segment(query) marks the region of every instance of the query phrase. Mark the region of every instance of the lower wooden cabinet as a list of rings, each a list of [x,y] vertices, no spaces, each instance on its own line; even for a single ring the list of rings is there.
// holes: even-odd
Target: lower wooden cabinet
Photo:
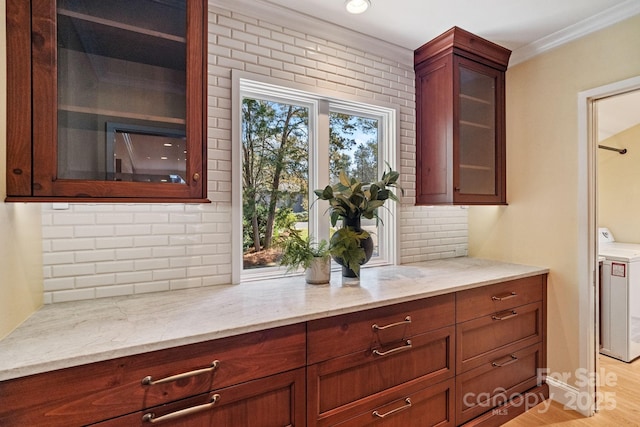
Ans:
[[[210,392],[304,367],[306,362],[305,351],[306,331],[303,323],[189,345],[130,356],[0,382],[0,427],[44,426],[49,427],[70,427],[87,425],[157,407],[160,414],[162,405],[170,405],[168,412],[201,403],[208,403]],[[304,402],[298,398],[295,409],[304,417]],[[304,393],[303,381],[296,388],[297,393]],[[220,425],[241,426],[245,424],[230,423]],[[291,403],[287,400],[283,404],[288,409]],[[220,404],[233,400],[225,397]],[[183,400],[194,398],[194,402]]]
[[[426,382],[410,383],[403,387],[382,393],[368,403],[366,408],[359,408],[356,415],[347,419],[337,416],[327,419],[319,425],[346,427],[415,427],[435,426],[442,427],[454,426],[454,415],[453,411],[454,403],[454,380],[450,379],[443,382],[428,386],[425,384],[433,384],[430,381]]]
[[[540,373],[538,369],[541,365],[541,345],[535,345],[521,350],[504,354],[496,354],[494,361],[482,365],[477,368],[456,376],[456,421],[460,425],[486,412],[491,411],[530,389],[534,388],[541,382]]]
[[[93,425],[97,427],[146,427],[154,423],[175,427],[243,426],[252,427],[304,426],[305,386],[305,369],[295,370],[229,387],[168,404],[150,408],[146,410],[120,417]]]
[[[176,427],[329,427],[359,427],[498,426],[523,412],[530,401],[540,402],[548,397],[548,388],[539,374],[546,365],[546,274],[473,289],[200,343],[121,358],[0,382],[0,427],[63,426],[135,427],[155,424]]]

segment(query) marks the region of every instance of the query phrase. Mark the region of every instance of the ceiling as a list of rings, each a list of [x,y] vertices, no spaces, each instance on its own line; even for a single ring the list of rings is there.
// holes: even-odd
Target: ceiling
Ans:
[[[365,12],[359,15],[352,15],[346,12],[344,5],[345,0],[264,0],[268,3],[285,7],[386,41],[393,44],[413,50],[452,27],[457,26],[513,50],[520,48],[602,13],[633,4],[637,6],[638,0],[418,0],[371,0],[371,7]]]

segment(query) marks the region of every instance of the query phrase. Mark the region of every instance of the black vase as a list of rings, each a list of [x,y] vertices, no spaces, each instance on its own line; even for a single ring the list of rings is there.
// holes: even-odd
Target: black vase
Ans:
[[[370,259],[373,253],[374,245],[373,240],[370,235],[359,242],[360,247],[363,248],[365,255],[365,259],[360,262],[360,266],[366,264]],[[343,228],[349,228],[356,232],[362,232],[361,223],[361,217],[356,218],[343,218]],[[352,269],[348,268],[342,259],[334,256],[333,258],[338,264],[342,266],[342,276],[351,278],[358,277],[358,276]]]

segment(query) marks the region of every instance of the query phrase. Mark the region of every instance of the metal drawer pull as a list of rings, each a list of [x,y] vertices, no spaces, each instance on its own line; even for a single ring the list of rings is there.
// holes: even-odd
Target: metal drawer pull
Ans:
[[[412,404],[410,398],[406,398],[405,401],[405,405],[401,407],[392,410],[383,414],[380,414],[377,410],[373,411],[372,415],[379,418],[384,418],[395,413],[411,408]]]
[[[517,296],[517,292],[513,291],[512,292],[501,295],[496,296],[492,296],[492,300],[495,301],[502,301],[510,299]]]
[[[383,330],[398,326],[406,325],[411,324],[411,316],[406,316],[404,320],[399,322],[394,323],[384,326],[379,326],[376,324],[372,324],[372,329],[375,331],[379,330]]]
[[[518,358],[514,355],[512,354],[508,357],[511,357],[506,361],[501,363],[499,362],[492,362],[492,366],[497,367],[503,367],[509,365],[518,361]]]
[[[157,380],[153,380],[151,376],[147,376],[142,379],[142,385],[153,385],[166,383],[171,382],[190,377],[199,375],[205,373],[211,372],[218,368],[220,363],[219,360],[214,360],[210,367],[191,371],[171,376],[161,379]]]
[[[496,315],[492,316],[492,319],[495,320],[504,320],[515,317],[518,313],[514,310],[505,312],[509,314],[500,315]],[[503,313],[498,313],[501,314]]]
[[[380,356],[385,356],[394,353],[410,349],[412,348],[412,344],[411,340],[406,340],[405,345],[383,352],[379,351],[380,350],[375,349],[372,351],[373,355]]]
[[[200,412],[211,409],[218,401],[220,398],[220,394],[215,394],[211,396],[211,402],[200,405],[184,409],[156,418],[153,412],[144,414],[142,418],[142,422],[154,423],[158,423],[172,420],[188,415]]]

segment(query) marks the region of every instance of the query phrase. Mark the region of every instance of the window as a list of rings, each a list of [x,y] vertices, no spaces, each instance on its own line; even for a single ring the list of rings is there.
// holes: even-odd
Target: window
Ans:
[[[321,95],[310,91],[296,90],[243,77],[244,73],[236,73],[234,77],[233,199],[234,213],[234,282],[282,275],[287,271],[278,264],[280,251],[277,243],[293,230],[304,236],[311,235],[315,241],[328,240],[333,231],[326,210],[328,206],[326,202],[317,200],[312,191],[337,181],[341,169],[365,181],[376,181],[388,165],[395,165],[395,109]],[[395,258],[394,203],[389,203],[379,212],[382,222],[363,220],[363,227],[372,234],[375,244],[374,255],[366,266],[392,263]]]
[[[48,2],[12,1],[7,4],[7,79],[8,83],[7,148],[7,201],[115,201],[204,202],[206,197],[206,136],[203,126],[206,108],[206,73],[202,73],[206,56],[206,2],[199,0],[190,1],[116,0],[108,2],[81,2],[69,0],[58,0]]]

